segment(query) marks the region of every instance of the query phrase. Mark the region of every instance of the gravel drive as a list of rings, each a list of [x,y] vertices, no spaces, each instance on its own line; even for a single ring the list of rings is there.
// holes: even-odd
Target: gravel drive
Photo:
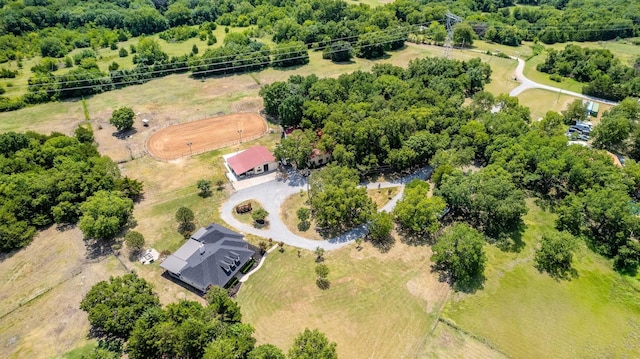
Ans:
[[[367,225],[362,225],[340,236],[322,241],[307,239],[294,234],[282,223],[280,215],[280,205],[290,196],[306,189],[307,179],[291,170],[286,180],[279,179],[237,191],[221,206],[221,218],[230,225],[239,231],[256,235],[265,238],[271,238],[277,242],[281,241],[288,245],[304,249],[313,250],[320,247],[326,250],[338,249],[359,237],[363,237],[367,232]],[[269,213],[269,229],[259,229],[236,220],[233,216],[233,211],[236,205],[247,200],[258,200]],[[429,167],[425,167],[412,174],[389,182],[362,183],[368,188],[384,188],[398,186],[402,186],[415,178],[424,179],[430,176],[432,169]],[[391,211],[402,196],[403,187],[400,192],[380,210]]]

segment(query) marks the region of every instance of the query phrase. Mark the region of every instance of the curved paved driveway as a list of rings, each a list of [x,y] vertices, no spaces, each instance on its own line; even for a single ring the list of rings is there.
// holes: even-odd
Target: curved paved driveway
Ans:
[[[585,95],[571,91],[564,90],[559,88],[538,83],[531,80],[524,76],[525,61],[519,58],[511,57],[513,59],[517,60],[518,64],[515,71],[516,79],[521,84],[509,93],[510,96],[515,97],[524,91],[531,89],[541,89],[550,91],[563,93],[572,96],[615,106],[619,103],[595,97]]]
[[[331,250],[339,248],[356,239],[363,236],[367,233],[367,225],[362,225],[338,237],[321,241],[304,238],[296,235],[289,230],[281,220],[280,207],[287,197],[306,189],[306,179],[295,172],[290,172],[287,180],[275,180],[235,192],[221,208],[221,218],[230,225],[241,232],[253,234],[265,238],[271,238],[277,242],[282,241],[288,245],[304,249],[313,250],[320,247],[326,250]],[[251,199],[259,201],[270,214],[269,219],[270,224],[268,229],[259,229],[241,222],[233,217],[233,211],[236,205]],[[381,188],[401,186],[416,178],[423,179],[428,177],[433,169],[429,167],[425,167],[411,175],[389,182],[363,183],[368,188]],[[380,210],[391,211],[403,193],[403,189]]]

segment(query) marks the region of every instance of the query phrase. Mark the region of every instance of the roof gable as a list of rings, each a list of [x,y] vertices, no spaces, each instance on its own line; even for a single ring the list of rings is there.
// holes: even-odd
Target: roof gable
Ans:
[[[264,146],[254,146],[234,156],[228,158],[227,162],[234,172],[238,175],[242,174],[256,167],[269,162],[275,162],[275,158],[271,152]]]
[[[177,251],[168,257],[161,263],[161,267],[174,274],[182,281],[203,292],[211,285],[224,286],[249,260],[253,256],[254,252],[248,248],[248,243],[244,241],[242,235],[215,224],[202,228]]]
[[[195,233],[193,234],[191,238],[196,241],[203,243],[214,243],[224,239],[229,240],[236,240],[243,244],[247,244],[244,240],[242,235],[236,232],[230,230],[217,224],[212,224],[206,227],[201,228]]]

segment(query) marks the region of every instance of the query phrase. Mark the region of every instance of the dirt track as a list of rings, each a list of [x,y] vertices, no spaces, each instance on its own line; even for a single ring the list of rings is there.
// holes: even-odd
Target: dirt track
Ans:
[[[147,149],[153,157],[163,160],[171,160],[190,155],[225,147],[239,143],[241,136],[243,142],[257,138],[267,133],[267,125],[265,119],[254,113],[236,113],[167,127],[152,134],[146,142]]]

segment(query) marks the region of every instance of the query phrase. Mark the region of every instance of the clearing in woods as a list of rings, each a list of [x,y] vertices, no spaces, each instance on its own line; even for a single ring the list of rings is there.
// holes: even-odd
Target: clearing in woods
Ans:
[[[253,140],[265,134],[268,128],[265,120],[257,114],[251,113],[237,113],[171,126],[160,130],[152,134],[147,141],[146,146],[150,154],[156,158],[163,160],[173,160],[181,157],[213,150],[239,143],[244,139],[246,141]]]

